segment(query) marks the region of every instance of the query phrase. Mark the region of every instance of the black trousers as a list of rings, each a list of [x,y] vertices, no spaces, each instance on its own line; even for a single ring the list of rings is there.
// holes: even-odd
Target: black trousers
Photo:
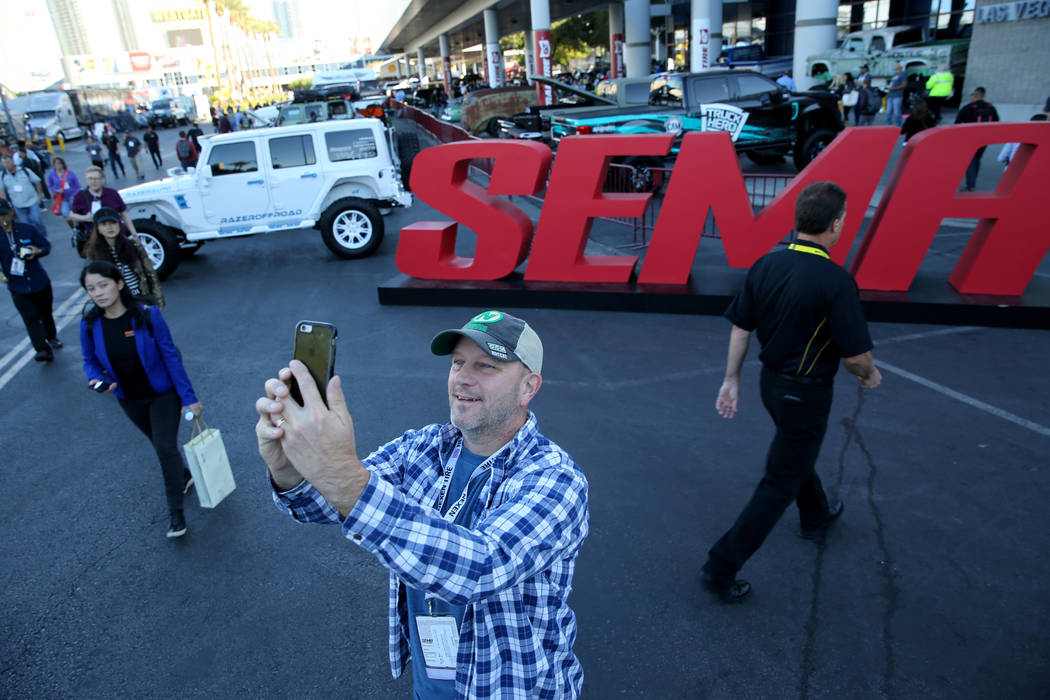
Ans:
[[[729,580],[759,548],[792,501],[796,502],[803,525],[817,525],[828,511],[828,502],[820,480],[815,471],[815,465],[826,430],[833,396],[833,387],[830,379],[824,384],[804,384],[793,381],[764,367],[761,376],[761,392],[763,403],[776,424],[776,432],[767,454],[765,473],[751,498],[733,525],[712,547],[704,571],[717,579]]]
[[[159,150],[148,149],[151,158],[156,168],[162,166],[162,158],[161,154]]]
[[[176,441],[181,417],[181,402],[174,388],[166,392],[147,399],[118,399],[121,407],[132,422],[150,439],[159,460],[163,476],[169,510],[178,510],[183,508],[183,491],[186,470]]]
[[[113,172],[114,177],[118,177],[117,168],[119,164],[120,174],[123,175],[126,173],[125,168],[119,153],[113,152],[109,152],[108,156],[110,165]]]
[[[57,338],[57,332],[52,313],[53,297],[53,291],[49,282],[41,291],[24,294],[9,290],[14,304],[22,318],[34,349],[38,351],[51,349],[46,340]]]
[[[940,97],[928,96],[926,99],[930,113],[936,123],[939,123],[941,119],[941,110],[948,97]]]

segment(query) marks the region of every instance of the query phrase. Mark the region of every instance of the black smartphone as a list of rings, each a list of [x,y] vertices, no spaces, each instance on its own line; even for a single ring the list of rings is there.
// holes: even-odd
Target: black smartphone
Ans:
[[[296,326],[294,337],[293,358],[302,362],[306,366],[317,386],[319,392],[327,407],[326,387],[334,372],[335,356],[336,352],[337,328],[332,324],[313,321],[299,321]],[[300,405],[304,405],[303,399],[297,380],[293,377],[290,389],[292,398]]]

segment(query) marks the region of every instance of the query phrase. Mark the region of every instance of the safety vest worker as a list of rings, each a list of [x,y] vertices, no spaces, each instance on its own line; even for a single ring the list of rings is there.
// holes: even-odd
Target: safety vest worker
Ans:
[[[952,94],[954,79],[953,74],[949,71],[941,71],[930,76],[925,87],[929,92],[929,97],[942,97],[947,98]]]

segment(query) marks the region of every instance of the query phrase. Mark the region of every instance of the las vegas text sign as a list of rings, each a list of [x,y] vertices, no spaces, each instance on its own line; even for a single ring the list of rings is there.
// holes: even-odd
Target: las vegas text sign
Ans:
[[[593,256],[584,252],[593,217],[641,217],[652,195],[648,193],[603,193],[607,165],[611,157],[667,155],[675,137],[670,133],[632,136],[578,136],[562,140],[552,171],[552,152],[545,145],[524,141],[494,140],[457,142],[425,149],[414,161],[410,184],[416,196],[453,220],[416,222],[402,229],[395,261],[401,273],[422,279],[475,281],[503,279],[528,258],[524,280],[569,283],[629,283],[637,262],[636,256]],[[980,220],[948,280],[959,293],[1020,296],[1050,247],[1050,231],[1042,206],[1050,190],[1050,123],[966,124],[927,130],[913,137],[902,152],[850,269],[862,290],[907,291],[944,217]],[[734,145],[725,133],[691,133],[684,137],[637,283],[659,285],[687,285],[708,211],[713,211],[730,268],[746,268],[775,246],[792,230],[796,195],[810,182],[833,180],[848,192],[847,219],[840,241],[830,252],[834,261],[844,263],[900,133],[895,127],[848,128],[758,214],[752,212]],[[966,168],[978,147],[1010,142],[1021,144],[994,192],[956,192]],[[501,195],[534,195],[548,185],[538,225]],[[477,244],[473,259],[454,254],[458,223],[476,232]],[[487,189],[467,179],[469,161],[478,158],[494,159]]]

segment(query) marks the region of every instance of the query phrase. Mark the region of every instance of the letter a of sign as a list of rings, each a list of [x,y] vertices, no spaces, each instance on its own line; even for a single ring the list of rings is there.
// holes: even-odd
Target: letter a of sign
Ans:
[[[880,204],[851,268],[860,289],[907,291],[944,217],[981,219],[948,281],[959,293],[1014,296],[1021,295],[1050,247],[1050,229],[1044,218],[1050,173],[1050,124],[1038,123],[969,124],[921,132],[911,139],[899,160],[887,188],[888,195]],[[994,192],[956,192],[975,151],[981,146],[1015,141],[1021,144]]]
[[[849,128],[840,135],[758,214],[754,213],[745,181],[739,167],[738,156],[727,133],[690,133],[685,136],[639,279],[640,284],[687,284],[709,209],[713,211],[729,265],[738,268],[749,267],[788,235],[794,226],[794,208],[798,194],[806,185],[823,180],[835,181],[848,193],[847,218],[839,241],[830,252],[832,258],[841,265],[848,254],[865,212],[899,135],[899,130],[892,127]]]
[[[496,195],[535,194],[542,189],[548,173],[552,156],[550,149],[542,144],[528,141],[462,141],[429,148],[419,153],[413,163],[410,186],[418,198],[455,220],[451,222],[418,222],[402,228],[396,255],[396,266],[405,275],[426,279],[492,280],[509,275],[526,259],[532,238],[532,222],[526,214]],[[487,190],[468,180],[469,161],[476,158],[493,158],[494,164]],[[475,258],[455,256],[457,221],[473,230],[477,237]]]

